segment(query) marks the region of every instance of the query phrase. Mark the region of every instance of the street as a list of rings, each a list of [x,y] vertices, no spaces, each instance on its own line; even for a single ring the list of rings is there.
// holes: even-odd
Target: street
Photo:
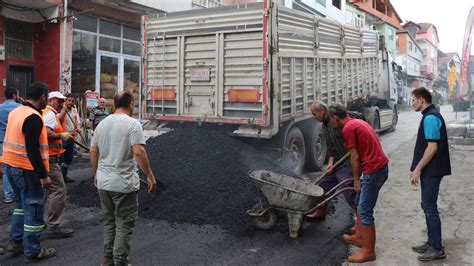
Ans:
[[[341,196],[333,202],[334,207],[325,221],[319,222],[305,222],[302,234],[298,239],[289,239],[286,218],[280,216],[280,221],[275,229],[268,231],[253,230],[251,235],[234,235],[216,226],[171,223],[164,221],[139,218],[133,237],[131,256],[131,263],[137,265],[185,265],[189,264],[210,265],[241,265],[250,264],[273,265],[312,265],[343,264],[350,249],[341,239],[341,235],[352,226],[352,212]],[[372,265],[417,265],[416,255],[411,251],[410,246],[425,240],[424,218],[421,211],[419,187],[412,187],[408,181],[408,173],[412,155],[415,136],[421,115],[409,110],[400,113],[396,132],[382,133],[380,137],[386,153],[390,159],[390,172],[388,180],[381,192],[375,215],[377,227],[377,260]],[[472,178],[474,159],[474,147],[451,147],[451,158],[453,166],[453,174],[442,183],[439,203],[448,258],[440,263],[463,265],[473,263],[472,242],[473,215],[472,211],[472,193],[473,185],[466,181]],[[78,207],[68,202],[65,224],[77,230],[75,236],[67,239],[46,239],[43,243],[45,247],[53,247],[57,249],[57,256],[39,264],[56,265],[98,265],[102,257],[102,234],[101,211],[97,208]],[[77,181],[67,186],[71,192],[81,181],[89,182],[92,174],[88,161],[84,159],[75,164],[69,175]],[[3,204],[0,213],[0,243],[6,244],[8,240],[8,229],[10,222],[8,212],[13,206]],[[23,262],[23,256],[13,257],[7,254],[0,257],[0,265],[18,264]],[[447,122],[454,120],[454,114],[450,106],[443,106],[442,112]],[[158,202],[155,208],[161,208]],[[317,177],[316,173],[310,177]]]

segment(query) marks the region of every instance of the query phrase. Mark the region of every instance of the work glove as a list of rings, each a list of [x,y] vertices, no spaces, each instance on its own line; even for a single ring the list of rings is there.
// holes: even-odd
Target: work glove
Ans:
[[[61,134],[60,132],[61,139],[64,141],[68,141],[72,139],[73,139],[72,134],[68,132],[62,132]]]

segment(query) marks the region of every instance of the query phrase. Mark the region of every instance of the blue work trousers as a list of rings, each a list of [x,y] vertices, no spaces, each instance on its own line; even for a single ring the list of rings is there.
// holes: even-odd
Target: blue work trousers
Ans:
[[[5,165],[9,180],[16,196],[16,205],[12,217],[12,222],[10,234],[10,239],[15,242],[23,242],[24,251],[26,256],[32,256],[37,254],[41,249],[40,236],[45,226],[43,217],[44,213],[44,207],[46,196],[46,189],[42,188],[39,180],[33,171],[26,170]]]
[[[64,142],[63,143],[64,153],[61,155],[60,160],[61,171],[64,178],[66,178],[68,173],[69,168],[72,163],[74,155],[75,145],[75,143],[71,141],[66,141]]]
[[[378,198],[379,192],[388,177],[388,165],[386,165],[379,170],[373,173],[369,174],[363,174],[361,178],[361,189],[356,198],[358,212],[361,218],[362,225],[374,225],[374,220],[373,211],[376,204]]]
[[[420,178],[421,182],[421,206],[424,212],[427,226],[428,236],[428,243],[434,248],[438,250],[442,250],[441,222],[438,210],[437,202],[439,191],[440,184],[442,177],[423,176]]]
[[[8,178],[8,174],[6,170],[5,164],[3,164],[3,184],[4,196],[4,200],[12,200],[16,197],[15,196],[14,192],[11,186]]]

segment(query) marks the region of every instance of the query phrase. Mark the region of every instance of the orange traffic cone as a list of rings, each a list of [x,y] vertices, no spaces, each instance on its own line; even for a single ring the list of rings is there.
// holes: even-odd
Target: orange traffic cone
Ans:
[[[375,244],[376,236],[375,225],[361,225],[360,228],[361,233],[362,247],[360,251],[356,254],[348,257],[348,262],[359,263],[376,260],[375,249]]]

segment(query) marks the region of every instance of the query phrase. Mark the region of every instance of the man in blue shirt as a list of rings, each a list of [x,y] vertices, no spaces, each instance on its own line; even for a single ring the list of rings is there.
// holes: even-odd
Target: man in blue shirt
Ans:
[[[20,106],[20,98],[17,89],[9,87],[5,91],[5,99],[4,103],[0,104],[0,157],[3,152],[3,142],[5,135],[8,117],[9,113],[14,109]],[[3,203],[12,203],[15,195],[8,180],[6,171],[2,171],[3,173],[3,182],[4,196]]]
[[[420,111],[423,116],[419,126],[412,164],[410,170],[410,180],[412,185],[417,185],[421,180],[421,205],[425,215],[427,227],[428,240],[420,246],[412,246],[412,250],[420,254],[417,260],[424,261],[428,261],[446,258],[441,237],[441,222],[438,210],[437,202],[439,191],[440,183],[443,177],[451,174],[451,170],[448,141],[445,122],[442,116],[432,103],[432,95],[426,88],[422,87],[412,90],[412,106],[415,111]]]

